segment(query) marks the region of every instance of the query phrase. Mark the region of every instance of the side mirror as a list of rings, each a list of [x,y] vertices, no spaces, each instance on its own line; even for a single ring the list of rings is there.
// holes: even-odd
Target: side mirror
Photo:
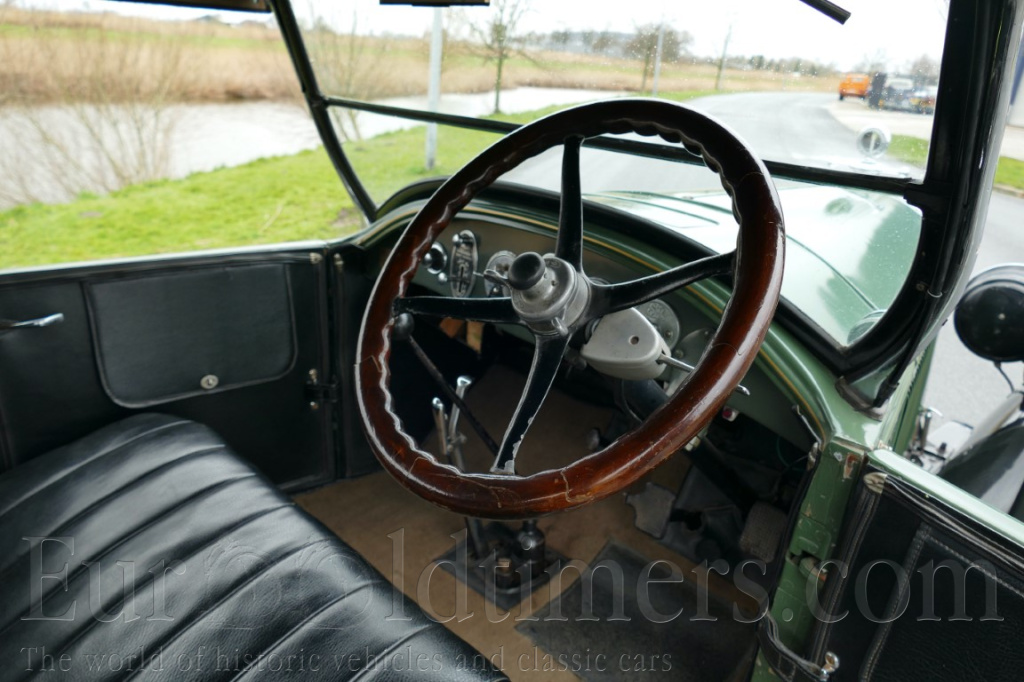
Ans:
[[[966,347],[980,357],[998,363],[1024,361],[1024,264],[1004,264],[989,269],[975,276],[968,284],[954,315],[954,323],[957,334]]]

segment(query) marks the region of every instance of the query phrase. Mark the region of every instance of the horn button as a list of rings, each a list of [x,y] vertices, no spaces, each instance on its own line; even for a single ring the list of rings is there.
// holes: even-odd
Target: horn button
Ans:
[[[550,254],[542,256],[534,252],[526,252],[516,257],[510,267],[506,282],[510,289],[512,305],[522,321],[538,334],[551,334],[568,335],[583,315],[590,297],[590,285],[586,277],[575,270],[569,263]]]

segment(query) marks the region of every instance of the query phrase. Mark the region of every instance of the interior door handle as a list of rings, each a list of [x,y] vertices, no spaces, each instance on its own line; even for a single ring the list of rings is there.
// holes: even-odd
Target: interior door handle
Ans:
[[[47,327],[64,321],[64,313],[56,313],[42,317],[21,321],[6,320],[0,319],[0,334],[22,328],[32,328]]]

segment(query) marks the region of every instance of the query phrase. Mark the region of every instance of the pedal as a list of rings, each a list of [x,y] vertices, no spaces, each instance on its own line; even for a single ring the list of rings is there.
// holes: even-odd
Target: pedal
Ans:
[[[775,558],[777,550],[787,526],[787,515],[773,506],[762,502],[757,502],[752,507],[748,515],[739,542],[740,548],[743,552],[767,563],[771,563]]]
[[[635,509],[634,525],[640,530],[658,539],[663,537],[671,517],[676,496],[670,490],[652,483],[648,482],[643,492],[627,495],[626,502]]]

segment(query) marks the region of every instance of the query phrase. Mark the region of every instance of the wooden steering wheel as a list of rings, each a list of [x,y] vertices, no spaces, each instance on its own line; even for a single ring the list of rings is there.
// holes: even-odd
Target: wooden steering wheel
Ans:
[[[780,201],[765,166],[736,135],[714,120],[678,104],[647,99],[617,99],[575,107],[544,117],[505,136],[448,179],[413,218],[394,248],[372,291],[360,332],[356,362],[356,392],[365,431],[377,459],[399,482],[421,497],[459,514],[496,519],[526,518],[578,507],[604,498],[635,482],[691,440],[723,405],[754,361],[776,309],[783,275],[784,227]],[[572,334],[592,320],[644,303],[704,278],[733,272],[733,293],[705,353],[679,390],[640,426],[604,448],[564,467],[522,476],[515,474],[515,453],[550,388]],[[589,280],[582,268],[583,226],[579,160],[581,144],[586,137],[633,132],[683,144],[719,174],[740,227],[735,252],[694,261],[663,272],[621,284],[606,284]],[[404,313],[523,325],[533,332],[536,342],[532,366],[518,407],[505,433],[492,473],[465,473],[419,449],[392,410],[389,364],[396,318]],[[510,298],[405,297],[422,258],[461,208],[503,173],[556,144],[563,144],[561,208],[554,256],[520,255],[510,268]]]

